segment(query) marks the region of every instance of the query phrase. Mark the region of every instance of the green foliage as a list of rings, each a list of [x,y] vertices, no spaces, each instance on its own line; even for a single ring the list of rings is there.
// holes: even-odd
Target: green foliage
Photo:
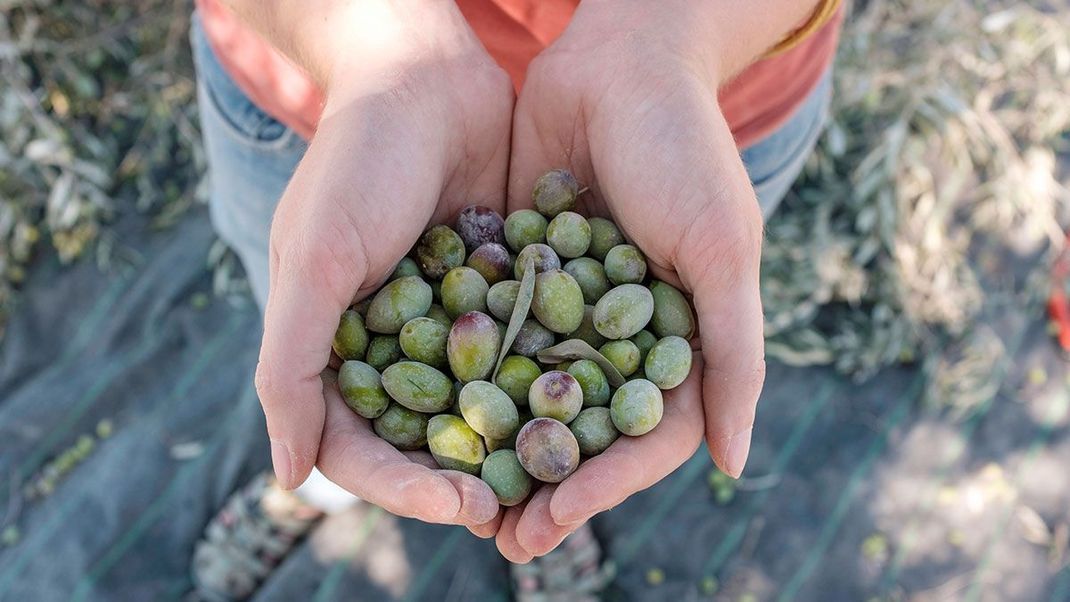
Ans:
[[[187,39],[190,6],[165,0],[57,2],[46,0],[0,0],[0,155],[0,279],[0,336],[3,332],[4,312],[33,255],[49,247],[66,263],[95,248],[99,263],[108,264],[111,246],[106,224],[120,213],[135,211],[151,214],[154,225],[165,226],[193,203],[201,164],[195,105],[195,91]]]
[[[921,0],[917,1],[870,1],[848,20],[838,57],[832,121],[795,192],[768,223],[762,278],[769,354],[794,365],[831,365],[860,379],[899,361],[924,360],[927,370],[956,361],[941,355],[943,348],[977,328],[1008,293],[1018,309],[1042,315],[1037,292],[1044,289],[1045,255],[1057,251],[1070,209],[1070,195],[1059,179],[1057,152],[1065,152],[1070,131],[1070,27],[1065,8],[1046,12],[1019,2]],[[1006,264],[1007,256],[1026,257],[1030,275]],[[1010,270],[1018,270],[1011,290],[996,290]]]

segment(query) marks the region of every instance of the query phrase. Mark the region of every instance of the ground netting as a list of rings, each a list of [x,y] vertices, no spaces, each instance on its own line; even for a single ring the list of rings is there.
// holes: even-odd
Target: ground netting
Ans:
[[[829,371],[771,365],[745,479],[735,487],[711,476],[712,464],[703,450],[664,482],[594,520],[595,530],[618,569],[608,599],[844,600],[895,599],[1066,600],[1070,595],[1066,550],[1070,505],[1067,364],[1054,353],[1041,318],[1003,311],[990,322],[999,341],[1015,359],[999,392],[966,419],[952,416],[944,405],[922,404],[923,378],[917,368],[887,371],[859,386]],[[255,305],[207,298],[212,282],[204,261],[213,238],[205,212],[197,210],[168,231],[150,230],[136,217],[116,225],[128,264],[102,273],[90,260],[65,268],[48,259],[34,265],[0,350],[0,481],[9,487],[0,546],[0,600],[179,600],[189,589],[190,553],[206,522],[230,493],[269,465],[262,415],[250,385],[261,327]],[[489,543],[460,528],[425,525],[364,506],[330,518],[278,568],[256,597],[261,600],[508,599],[507,566]]]

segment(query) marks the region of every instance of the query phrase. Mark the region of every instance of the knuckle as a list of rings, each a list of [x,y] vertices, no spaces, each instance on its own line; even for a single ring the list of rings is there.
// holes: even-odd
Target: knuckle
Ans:
[[[705,378],[709,386],[716,387],[722,394],[712,408],[707,408],[707,419],[713,419],[716,424],[720,425],[719,430],[725,430],[725,436],[729,436],[753,425],[757,405],[766,377],[766,360],[760,356],[752,362],[730,366],[718,367],[707,365]],[[713,414],[708,413],[712,409]]]
[[[745,372],[742,377],[742,385],[746,391],[752,394],[753,398],[757,399],[763,389],[766,376],[766,362],[764,358],[759,358],[751,369]]]
[[[347,303],[356,291],[365,274],[367,262],[361,237],[355,229],[348,228],[349,222],[339,219],[318,228],[301,228],[298,233],[280,253],[281,270],[294,282],[316,287],[326,292],[332,300]]]
[[[288,391],[285,381],[281,376],[279,371],[272,363],[261,360],[257,366],[254,378],[254,385],[260,400],[267,412],[276,404],[278,400],[284,398]]]
[[[358,270],[356,265],[361,262],[354,260],[352,249],[347,253],[332,244],[314,244],[310,248],[305,258],[306,264],[301,267],[312,274],[322,282],[326,288],[335,298],[346,299],[354,293],[359,283]]]
[[[749,211],[731,212],[729,219],[703,219],[695,221],[690,229],[689,236],[682,240],[685,245],[685,255],[690,254],[697,259],[699,265],[696,271],[702,279],[712,278],[720,282],[728,282],[737,281],[748,275],[757,274],[761,254],[763,231],[760,214],[757,219],[749,214]]]
[[[758,358],[749,363],[737,364],[731,367],[726,367],[715,371],[720,379],[738,395],[747,397],[747,401],[754,403],[764,386],[766,375],[766,363],[764,358]]]

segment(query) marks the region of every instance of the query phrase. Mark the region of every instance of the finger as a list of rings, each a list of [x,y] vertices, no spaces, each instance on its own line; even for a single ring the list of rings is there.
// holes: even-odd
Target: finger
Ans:
[[[500,507],[496,495],[484,481],[470,474],[453,470],[439,470],[439,474],[446,478],[454,487],[460,497],[461,503],[458,513],[459,518],[465,525],[477,525],[486,523],[494,519]]]
[[[750,187],[738,193],[744,196],[744,205],[753,208],[716,221],[698,225],[692,232],[702,232],[688,244],[690,252],[681,254],[678,270],[684,285],[693,292],[704,361],[703,386],[707,442],[712,457],[722,471],[736,479],[741,475],[748,457],[757,403],[765,378],[763,319],[759,283],[761,224]]]
[[[700,379],[701,362],[696,353],[695,366],[687,379],[675,389],[664,393],[665,407],[663,418],[656,428],[641,437],[621,436],[604,452],[583,462],[576,472],[559,484],[550,503],[550,513],[553,523],[564,526],[573,526],[586,520],[598,513],[614,507],[635,493],[653,485],[668,475],[692,456],[701,442],[703,430]]]
[[[318,464],[319,468],[328,479],[354,494],[395,514],[435,523],[456,524],[465,522],[459,515],[462,504],[461,496],[451,481],[440,472],[414,462],[377,435],[371,430],[369,421],[358,416],[347,407],[334,387],[326,387],[325,391],[327,412]]]
[[[704,375],[704,385],[707,408],[706,420],[707,428],[706,435],[710,453],[721,470],[735,478],[740,478],[748,459],[757,404],[765,378],[764,343],[761,334],[763,325],[760,303],[747,295],[741,295],[738,322],[735,327],[737,338],[731,339],[741,342],[735,349],[740,354],[735,357],[725,357],[725,351],[716,349],[704,352],[710,357]],[[702,336],[713,341],[719,340],[716,333]]]
[[[516,528],[516,539],[526,551],[536,557],[544,555],[556,548],[567,536],[582,525],[583,521],[566,525],[559,525],[552,519],[550,508],[551,501],[557,486],[544,486],[530,498]]]
[[[493,522],[499,514],[499,504],[496,496],[487,484],[480,479],[468,474],[457,471],[442,470],[429,452],[425,451],[407,451],[402,453],[413,462],[437,471],[451,482],[461,497],[461,508],[458,513],[467,525],[477,526],[488,525]]]
[[[294,243],[279,259],[276,277],[271,284],[265,315],[264,335],[256,375],[256,388],[265,413],[274,469],[279,483],[284,489],[293,489],[306,479],[316,460],[325,414],[320,373],[329,363],[331,344],[337,325],[337,318],[348,305],[356,285],[349,289],[336,285],[324,287],[324,281],[339,283],[343,281],[358,283],[364,279],[366,262],[357,249],[327,252],[325,246],[306,242]]]
[[[516,531],[517,525],[525,509],[526,503],[504,509],[503,517],[496,538],[496,545],[502,555],[509,561],[516,564],[525,564],[533,560],[533,555],[526,551],[516,539]]]
[[[703,341],[703,350],[708,359],[704,373],[704,394],[706,401],[706,437],[711,455],[722,471],[735,478],[741,476],[748,458],[757,403],[764,383],[765,371],[762,309],[756,292],[740,290],[717,301],[704,298],[695,298],[699,314],[719,312],[723,319],[736,322],[730,326],[716,323],[710,318],[700,318]],[[734,296],[739,304],[729,309],[721,305]],[[715,342],[725,340],[735,341],[730,350]],[[708,309],[706,305],[722,306],[717,310]]]
[[[496,536],[499,531],[504,513],[504,508],[499,508],[494,518],[487,522],[482,524],[472,525],[468,526],[469,531],[478,537],[485,539],[489,539]]]

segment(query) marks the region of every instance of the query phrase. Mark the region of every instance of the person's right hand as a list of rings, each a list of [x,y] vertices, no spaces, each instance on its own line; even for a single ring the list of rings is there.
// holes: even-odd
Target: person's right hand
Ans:
[[[717,90],[746,60],[737,59],[741,2],[594,0],[583,2],[563,35],[532,64],[516,107],[510,168],[511,210],[529,207],[534,181],[551,168],[568,168],[590,191],[582,197],[580,213],[610,216],[630,241],[643,251],[652,277],[672,284],[691,296],[698,325],[692,375],[678,387],[665,393],[665,413],[658,427],[642,437],[619,437],[606,451],[586,461],[560,484],[540,486],[528,500],[505,511],[497,537],[499,549],[512,562],[524,562],[549,552],[587,520],[662,480],[691,457],[704,438],[719,469],[738,479],[747,460],[755,411],[765,374],[763,324],[759,285],[762,227],[760,207],[728,123],[717,101]],[[780,34],[767,28],[767,44],[772,44]],[[813,8],[797,1],[791,10],[804,12]],[[796,19],[782,16],[785,29]]]
[[[270,234],[270,287],[256,385],[266,417],[275,473],[282,488],[300,486],[316,464],[328,478],[349,491],[396,514],[432,522],[477,525],[493,520],[499,507],[492,491],[475,476],[433,469],[401,453],[372,433],[369,422],[344,407],[328,377],[326,388],[320,377],[329,362],[332,340],[342,311],[378,287],[430,223],[450,220],[465,204],[478,203],[503,211],[513,100],[511,80],[489,57],[453,3],[371,2],[347,4],[348,27],[327,23],[325,29],[344,32],[337,42],[325,35],[316,49],[326,97],[322,120],[276,211]]]

